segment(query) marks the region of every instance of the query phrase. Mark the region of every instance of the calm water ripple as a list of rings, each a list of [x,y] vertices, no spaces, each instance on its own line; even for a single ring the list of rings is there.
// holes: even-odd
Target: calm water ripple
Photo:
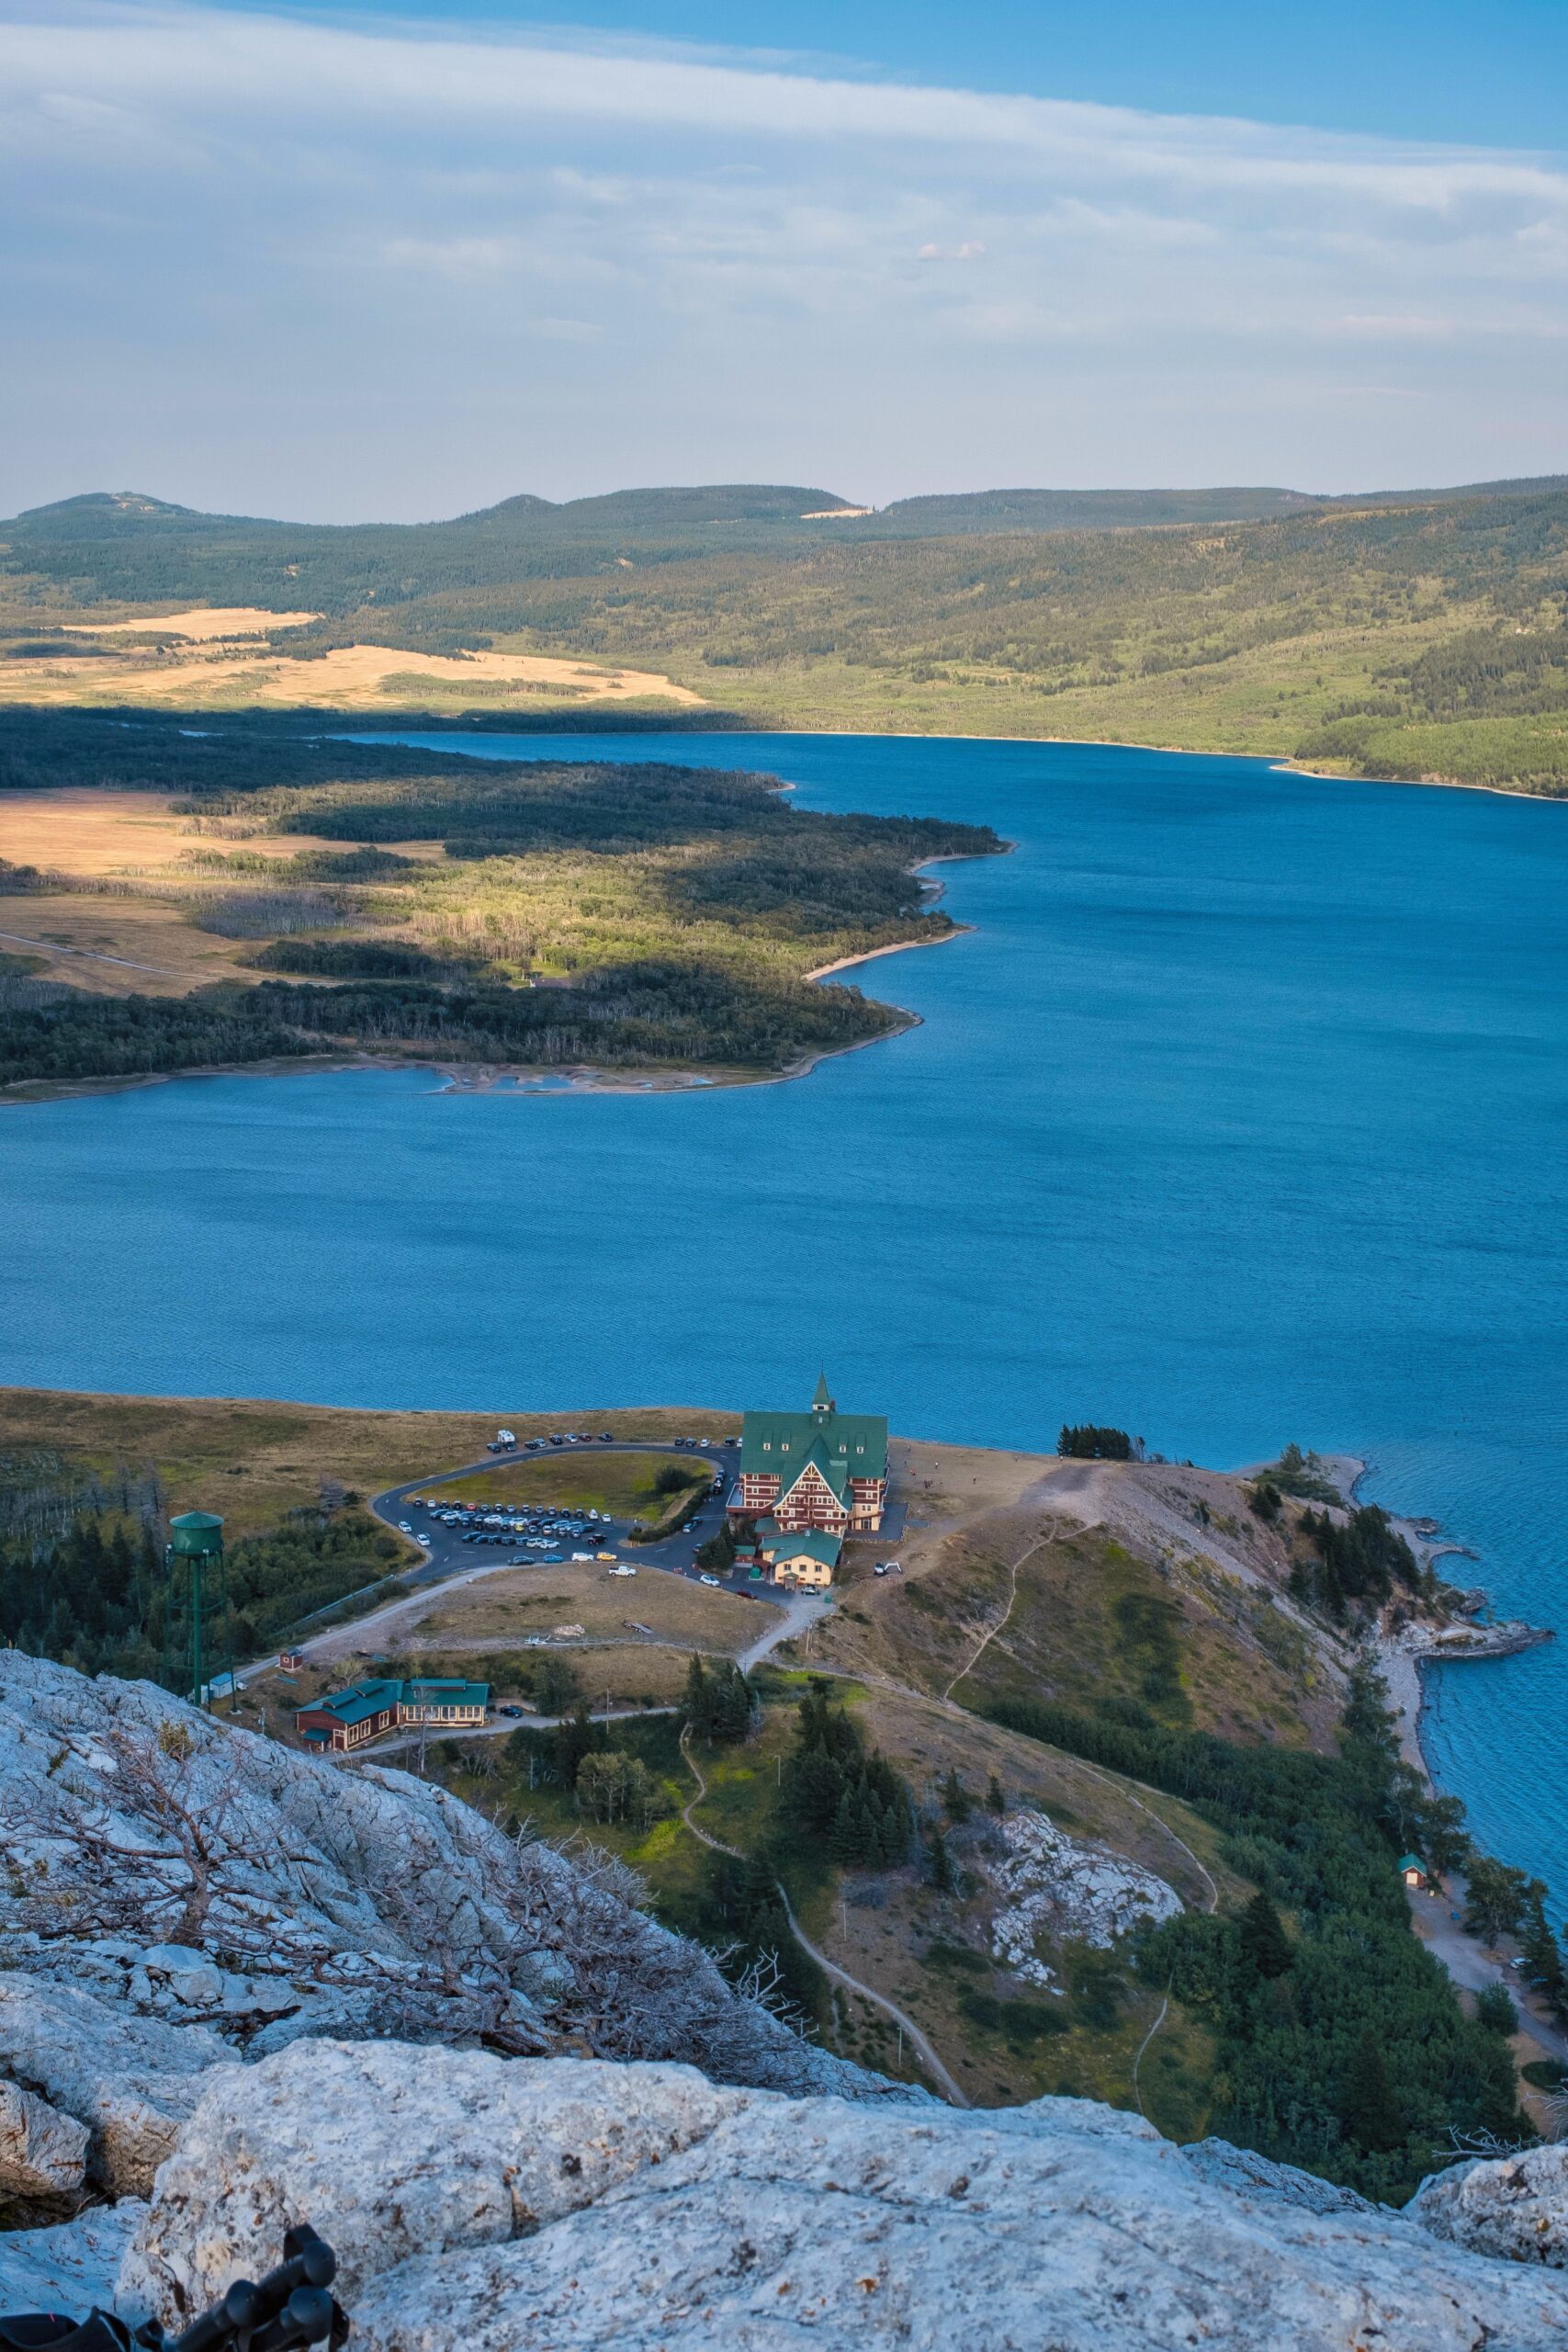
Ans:
[[[920,1012],[922,1027],[784,1086],[631,1096],[450,1094],[420,1072],[207,1080],[12,1110],[0,1122],[0,1377],[27,1384],[488,1408],[793,1397],[826,1361],[839,1395],[919,1435],[1045,1448],[1064,1418],[1120,1421],[1168,1453],[1230,1465],[1272,1454],[1285,1440],[1370,1455],[1377,1497],[1439,1518],[1504,1609],[1560,1623],[1568,1493],[1562,1368],[1568,808],[1469,793],[1307,780],[1249,763],[1100,748],[862,738],[487,738],[489,754],[649,756],[773,769],[811,806],[983,819],[1018,842],[1014,857],[942,868],[952,910],[977,929],[949,947],[868,966],[865,986]],[[1568,1891],[1568,1641],[1506,1662],[1447,1669],[1434,1684],[1433,1758],[1493,1848]]]

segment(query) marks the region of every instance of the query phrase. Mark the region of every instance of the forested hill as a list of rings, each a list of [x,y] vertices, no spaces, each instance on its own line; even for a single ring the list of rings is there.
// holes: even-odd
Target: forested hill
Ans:
[[[910,500],[872,514],[823,489],[772,485],[631,492],[556,506],[527,495],[447,523],[333,527],[207,515],[136,496],[76,498],[0,525],[0,700],[71,699],[42,686],[39,662],[82,651],[61,624],[201,605],[321,616],[266,651],[299,662],[357,642],[432,654],[566,655],[654,673],[750,725],[1137,741],[1184,749],[1258,752],[1370,776],[1445,779],[1556,794],[1568,789],[1568,476],[1452,490],[1323,500],[1284,489],[1106,492],[999,492]],[[522,708],[521,695],[474,677],[471,699]],[[435,685],[410,670],[395,698],[411,709]],[[127,649],[98,643],[105,671],[118,659],[135,700]],[[321,672],[297,699],[332,703]]]

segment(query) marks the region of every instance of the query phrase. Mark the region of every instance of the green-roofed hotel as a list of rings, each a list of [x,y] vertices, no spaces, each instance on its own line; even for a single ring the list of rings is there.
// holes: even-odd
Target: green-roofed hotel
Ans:
[[[818,1533],[838,1538],[877,1532],[881,1525],[887,1495],[887,1423],[885,1417],[840,1414],[822,1375],[809,1410],[803,1412],[748,1412],[744,1418],[739,1478],[728,1508],[732,1523],[767,1519],[784,1534]]]

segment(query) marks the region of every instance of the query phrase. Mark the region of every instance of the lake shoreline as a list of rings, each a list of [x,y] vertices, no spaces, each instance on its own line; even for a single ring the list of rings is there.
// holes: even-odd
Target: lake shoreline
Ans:
[[[1378,1661],[1396,1718],[1402,1757],[1434,1792],[1441,1792],[1424,1738],[1430,1701],[1426,1667],[1484,1662],[1517,1655],[1556,1639],[1555,1630],[1513,1619],[1435,1631],[1411,1626],[1398,1635],[1380,1638],[1376,1644]],[[1475,1556],[1466,1546],[1439,1541],[1431,1522],[1390,1513],[1391,1523],[1424,1568],[1444,1556]],[[1356,1507],[1359,1487],[1376,1466],[1358,1456],[1335,1457],[1334,1473],[1349,1507]]]
[[[677,718],[651,731],[672,735],[762,734],[841,741],[1011,744],[1147,752],[1164,756],[1260,762],[1275,772],[1300,775],[1310,780],[1381,785],[1398,789],[1419,787],[1477,792],[1506,799],[1551,802],[1568,799],[1568,795],[1427,774],[1416,776],[1371,777],[1348,770],[1325,770],[1308,763],[1288,751],[1204,748],[1122,738],[942,732],[937,730],[807,727],[737,718],[732,725],[705,724]],[[398,732],[405,724],[411,732],[463,734],[470,742],[479,739],[456,720],[428,718],[422,727],[418,716],[398,722]],[[547,735],[551,729],[543,726],[516,732]],[[503,728],[485,730],[502,735]]]

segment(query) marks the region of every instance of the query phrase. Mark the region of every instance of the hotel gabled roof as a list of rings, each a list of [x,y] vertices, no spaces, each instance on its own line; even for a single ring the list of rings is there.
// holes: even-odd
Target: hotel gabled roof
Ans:
[[[827,1398],[825,1381],[818,1384],[818,1402],[805,1412],[749,1412],[744,1416],[740,1475],[779,1476],[786,1489],[815,1448],[822,1448],[819,1464],[832,1477],[881,1479],[886,1476],[887,1423],[885,1416],[839,1414]]]

